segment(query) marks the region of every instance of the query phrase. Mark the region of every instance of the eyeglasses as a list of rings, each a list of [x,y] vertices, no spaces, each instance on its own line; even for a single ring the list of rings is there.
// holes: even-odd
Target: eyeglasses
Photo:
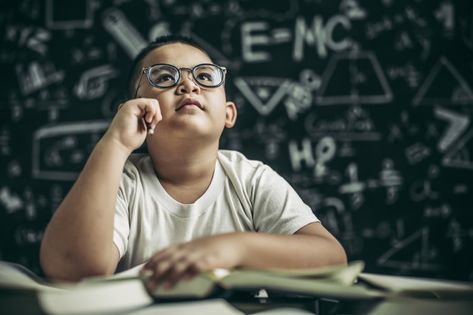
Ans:
[[[205,63],[197,65],[192,68],[178,68],[173,65],[167,64],[157,64],[142,68],[142,70],[135,94],[135,99],[143,74],[146,74],[149,84],[154,87],[163,88],[169,88],[177,85],[180,81],[182,75],[182,71],[185,70],[189,71],[192,75],[193,81],[200,86],[206,88],[215,88],[221,86],[225,80],[226,68],[213,64]]]

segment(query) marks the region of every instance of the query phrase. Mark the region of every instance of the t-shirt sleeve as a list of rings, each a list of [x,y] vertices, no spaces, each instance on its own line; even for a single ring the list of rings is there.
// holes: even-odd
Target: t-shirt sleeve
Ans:
[[[267,165],[263,165],[259,175],[256,175],[253,179],[253,188],[252,193],[254,222],[256,231],[279,234],[293,234],[306,225],[315,222],[319,222],[319,220],[314,214],[311,208],[306,204],[303,201],[297,193],[289,183]]]
[[[115,209],[114,224],[113,241],[119,252],[120,260],[124,255],[128,246],[128,240],[130,229],[129,217],[128,208],[130,193],[130,189],[132,185],[132,180],[126,171],[123,173],[117,196]]]

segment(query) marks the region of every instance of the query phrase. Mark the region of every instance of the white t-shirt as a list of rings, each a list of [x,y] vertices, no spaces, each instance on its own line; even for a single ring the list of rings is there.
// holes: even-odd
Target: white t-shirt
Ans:
[[[171,197],[162,186],[154,170],[150,156],[143,154],[133,154],[126,162],[117,198],[113,240],[120,254],[120,261],[117,271],[127,269],[144,262],[157,251],[170,245],[209,235],[240,231],[253,231],[280,234],[292,234],[309,223],[319,221],[310,209],[287,182],[268,166],[259,161],[249,160],[243,155],[235,151],[219,150],[213,178],[206,192],[192,204],[182,204]]]

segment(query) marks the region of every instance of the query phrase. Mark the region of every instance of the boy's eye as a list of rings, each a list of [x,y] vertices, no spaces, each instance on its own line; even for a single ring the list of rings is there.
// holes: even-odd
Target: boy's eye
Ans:
[[[158,85],[165,86],[169,86],[173,85],[176,79],[176,76],[171,73],[167,71],[157,71],[150,73],[152,74],[150,78],[153,83]]]
[[[157,65],[152,67],[151,67],[148,74],[149,80],[155,85],[157,85],[161,87],[165,87],[172,86],[175,82],[178,77],[178,74],[175,68],[170,66],[164,65]]]
[[[202,72],[197,75],[197,79],[201,81],[213,81],[213,76],[209,73]]]
[[[174,77],[172,75],[168,74],[160,74],[162,75],[158,75],[155,79],[155,81],[156,83],[170,81],[174,81]]]

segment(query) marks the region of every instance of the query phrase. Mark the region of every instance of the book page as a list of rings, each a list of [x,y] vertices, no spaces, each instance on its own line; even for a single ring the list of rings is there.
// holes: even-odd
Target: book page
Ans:
[[[37,294],[38,300],[42,310],[48,314],[76,314],[89,313],[112,312],[139,308],[150,304],[154,301],[149,295],[146,290],[141,279],[137,277],[118,277],[115,281],[93,279],[89,281],[85,281],[78,283],[71,282],[41,283],[42,280],[24,267],[20,268],[15,264],[4,262],[0,262],[0,288],[5,288],[15,290],[33,290]]]
[[[165,289],[159,286],[150,293],[151,296],[162,298],[187,297],[197,298],[204,297],[211,293],[211,292],[216,285],[216,280],[229,272],[224,269],[218,269],[211,271],[202,273],[188,280],[179,281],[172,289]],[[78,283],[77,287],[87,287],[93,284],[107,283],[121,281],[137,279],[143,282],[149,275],[140,272],[144,264],[142,264],[119,273],[109,276],[100,276],[87,278]]]
[[[145,278],[143,277],[145,276],[140,273],[144,264],[145,263],[138,265],[131,268],[115,274],[106,276],[94,276],[88,277],[82,280],[77,284],[80,285],[86,285],[91,283],[104,282],[112,280],[136,279],[141,278]]]
[[[184,297],[200,298],[208,296],[216,286],[215,281],[210,273],[202,273],[188,280],[183,280],[177,283],[173,288],[169,289],[165,289],[159,286],[151,292],[151,295],[157,297],[161,298]]]
[[[111,312],[111,313],[139,308],[151,304],[154,300],[149,296],[140,278],[128,279],[113,281],[93,282],[76,286],[71,286],[68,290],[64,290],[60,292],[39,292],[38,300],[45,313],[54,315],[65,314],[79,314],[90,313],[97,314],[103,312]]]
[[[249,283],[253,281],[255,276],[263,275],[277,279],[283,278],[294,279],[317,280],[317,279],[348,286],[353,284],[364,267],[364,263],[361,261],[354,261],[345,266],[330,266],[318,268],[304,269],[267,269],[263,270],[251,269],[237,269],[229,272],[220,271],[214,275],[219,279],[226,278],[238,278],[237,282],[241,283],[247,280]],[[223,280],[228,284],[233,281],[229,279]],[[278,280],[279,283],[282,280]]]
[[[353,261],[345,265],[339,265],[322,267],[318,268],[302,269],[295,269],[291,270],[283,269],[268,269],[267,271],[274,274],[278,276],[287,276],[292,278],[296,277],[297,278],[325,279],[325,280],[334,282],[346,285],[350,285],[354,283],[357,277],[362,271],[364,267],[364,262],[360,261]]]
[[[12,264],[5,262],[0,262],[0,287],[4,288],[19,289],[45,290],[54,292],[61,291],[61,289],[49,284],[40,282],[39,277],[34,278],[30,275],[17,268]]]

